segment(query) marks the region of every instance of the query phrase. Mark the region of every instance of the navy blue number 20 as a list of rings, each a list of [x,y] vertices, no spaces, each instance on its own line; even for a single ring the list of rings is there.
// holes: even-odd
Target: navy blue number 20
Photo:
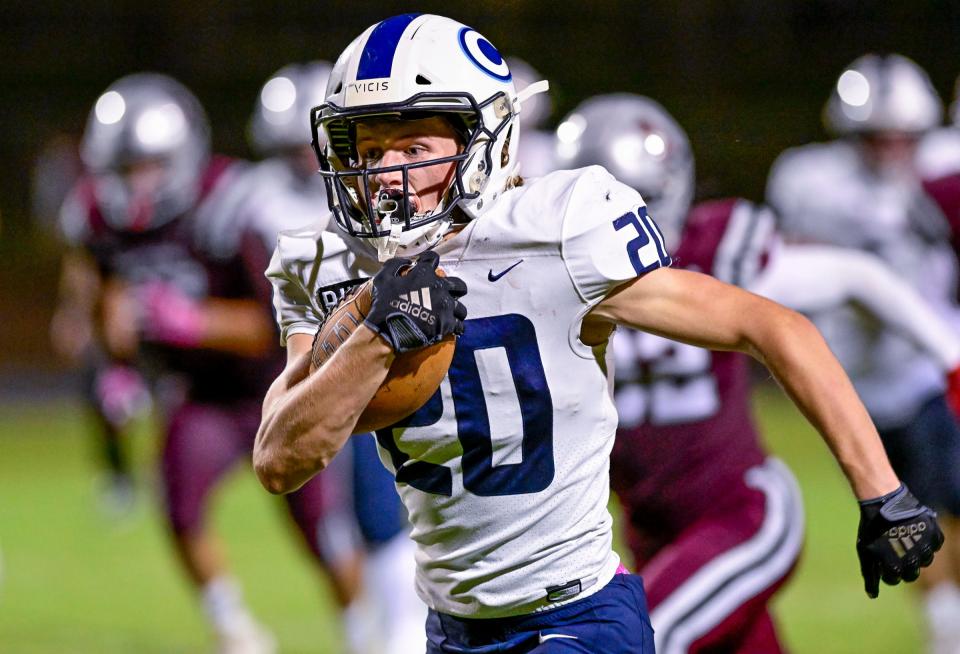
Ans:
[[[548,488],[554,477],[553,438],[553,406],[536,339],[534,326],[526,317],[516,314],[465,320],[465,332],[458,340],[449,375],[459,440],[462,446],[463,483],[467,491],[479,496],[497,496],[535,493]],[[490,423],[480,374],[475,354],[478,350],[504,348],[519,402],[522,424],[521,463],[494,465]],[[425,492],[449,496],[452,492],[452,471],[444,466],[423,461],[414,461],[396,445],[392,427],[376,431],[378,442],[389,452],[397,474],[397,483],[406,483]],[[439,389],[428,402],[411,416],[394,426],[398,428],[428,426],[439,421],[443,414],[443,402]]]
[[[622,215],[613,221],[614,229],[618,231],[627,226],[631,226],[637,231],[637,236],[629,241],[626,245],[629,258],[638,276],[657,268],[669,265],[671,260],[665,249],[662,236],[658,228],[649,217],[645,206],[640,206],[637,211]],[[656,248],[658,261],[647,266],[643,265],[640,256],[640,250],[649,244],[652,239]]]

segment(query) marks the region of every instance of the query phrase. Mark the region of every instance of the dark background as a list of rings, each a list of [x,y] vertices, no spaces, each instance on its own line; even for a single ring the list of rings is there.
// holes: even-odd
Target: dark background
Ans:
[[[79,135],[96,96],[118,76],[143,69],[164,72],[179,78],[199,96],[211,118],[217,150],[246,157],[245,126],[260,86],[272,72],[290,61],[333,58],[365,27],[389,15],[413,11],[441,13],[473,26],[505,53],[527,58],[551,83],[555,109],[551,126],[585,97],[601,92],[632,91],[659,99],[688,130],[697,158],[700,196],[741,195],[760,200],[769,164],[784,147],[824,138],[819,113],[841,68],[864,52],[901,52],[927,69],[946,103],[952,100],[954,81],[960,71],[960,2],[865,2],[843,1],[683,0],[563,2],[524,0],[419,3],[297,0],[285,2],[214,2],[210,0],[34,2],[0,2],[0,145],[4,174],[0,175],[0,372],[58,369],[47,348],[46,325],[54,301],[59,242],[30,216],[30,171],[39,149],[57,135]]]

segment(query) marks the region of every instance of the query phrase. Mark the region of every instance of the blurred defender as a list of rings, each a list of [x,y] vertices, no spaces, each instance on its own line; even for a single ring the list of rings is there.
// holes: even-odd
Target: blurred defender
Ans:
[[[161,468],[166,514],[177,553],[197,591],[224,653],[274,652],[274,638],[254,620],[226,566],[218,541],[206,526],[206,502],[217,483],[234,464],[249,457],[260,414],[260,399],[274,371],[282,367],[282,353],[275,345],[269,307],[270,290],[262,276],[270,246],[255,225],[238,225],[223,217],[245,192],[242,184],[244,164],[209,154],[209,128],[202,108],[192,94],[168,76],[144,73],[121,78],[101,95],[90,114],[81,150],[88,174],[73,191],[62,210],[63,229],[88,262],[93,296],[82,300],[96,309],[96,331],[112,361],[136,365],[154,379],[165,425]],[[289,498],[289,509],[312,553],[323,560],[316,526],[328,501],[319,479]]]
[[[418,412],[376,436],[411,515],[417,550],[417,590],[430,607],[426,649],[432,654],[589,652],[619,654],[653,651],[641,581],[624,571],[611,547],[607,465],[617,420],[608,389],[604,352],[611,330],[618,323],[712,347],[749,351],[764,359],[831,444],[862,504],[858,548],[867,589],[876,595],[881,577],[889,583],[915,579],[942,541],[932,514],[914,500],[888,467],[874,428],[842,372],[809,322],[791,311],[701,274],[670,269],[662,238],[639,195],[599,167],[557,172],[527,184],[516,176],[516,150],[525,100],[543,85],[516,91],[506,62],[490,42],[466,25],[439,16],[408,14],[377,22],[350,44],[335,66],[326,103],[313,110],[315,130],[327,132],[329,143],[318,153],[340,235],[314,232],[282,236],[269,271],[290,360],[269,391],[253,460],[262,483],[275,494],[295,489],[329,463],[348,441],[361,413],[386,376],[395,356],[459,334],[453,361],[441,387]],[[355,285],[371,275],[374,300],[369,314],[325,366],[308,376],[312,338],[325,314],[316,294],[332,284]],[[919,536],[909,553],[898,554],[884,533],[911,525]],[[406,310],[413,292],[421,301],[416,312]]]
[[[627,540],[647,589],[658,652],[773,652],[781,650],[768,605],[797,562],[803,535],[802,506],[795,479],[783,463],[765,454],[752,417],[746,356],[731,352],[712,352],[643,332],[619,329],[614,336],[615,396],[621,422],[611,459],[611,483],[625,511]],[[904,283],[872,257],[836,247],[784,246],[776,235],[772,211],[738,198],[715,200],[693,206],[694,162],[689,142],[681,126],[656,102],[638,95],[617,94],[593,97],[576,108],[559,126],[557,144],[561,163],[568,166],[602,165],[640,192],[663,231],[677,267],[698,270],[805,311],[856,302],[928,349],[951,371],[960,363],[960,338]]]
[[[921,187],[916,165],[917,146],[922,136],[941,122],[942,105],[925,72],[909,59],[898,55],[867,55],[854,61],[839,77],[825,109],[826,126],[841,138],[829,143],[808,145],[783,152],[772,168],[767,189],[768,199],[781,215],[788,239],[836,244],[864,250],[882,258],[939,312],[947,316],[956,311],[957,260],[949,244],[950,228],[941,211]],[[895,468],[922,500],[944,513],[954,557],[944,557],[923,576],[932,652],[956,652],[960,639],[960,572],[956,564],[960,538],[956,518],[960,513],[960,429],[948,405],[942,369],[939,364],[902,337],[850,309],[824,311],[815,320],[850,375],[878,427]]]

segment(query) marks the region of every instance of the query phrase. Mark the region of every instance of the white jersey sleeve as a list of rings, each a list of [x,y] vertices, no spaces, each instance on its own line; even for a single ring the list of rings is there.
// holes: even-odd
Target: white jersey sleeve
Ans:
[[[749,289],[803,313],[815,313],[853,302],[883,323],[909,339],[933,357],[945,371],[953,370],[960,362],[960,339],[947,322],[911,287],[875,256],[846,248],[815,245],[783,245],[778,248],[764,272]]]
[[[285,346],[289,336],[298,333],[315,334],[327,311],[336,306],[349,290],[374,275],[378,264],[353,253],[336,231],[304,228],[280,232],[277,238],[277,246],[265,274],[272,284],[274,312],[281,332],[281,345]]]
[[[312,230],[298,230],[293,232],[282,232],[278,235],[277,246],[265,274],[273,286],[273,301],[275,316],[280,329],[281,345],[285,346],[290,335],[300,333],[315,334],[322,319],[322,314],[310,294],[303,274],[318,255],[320,235]]]
[[[603,168],[596,166],[582,170],[567,200],[561,231],[561,253],[576,288],[583,300],[592,303],[602,298],[616,286],[660,267],[669,266],[671,262],[660,230],[648,215],[644,201],[635,190],[619,182]]]

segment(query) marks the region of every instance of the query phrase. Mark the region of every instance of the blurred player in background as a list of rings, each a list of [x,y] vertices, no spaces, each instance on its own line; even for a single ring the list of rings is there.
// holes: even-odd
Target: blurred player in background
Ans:
[[[627,516],[627,539],[647,589],[658,652],[772,652],[780,649],[768,604],[797,561],[803,536],[802,504],[794,478],[784,464],[766,455],[751,415],[747,359],[739,353],[709,351],[642,332],[621,329],[614,335],[615,395],[621,425],[611,459],[611,481]],[[841,248],[785,245],[777,238],[772,211],[735,197],[694,205],[694,158],[684,129],[657,102],[638,95],[617,94],[593,97],[576,108],[558,127],[558,155],[563,166],[601,165],[639,192],[662,229],[675,266],[701,271],[803,311],[855,302],[936,355],[948,372],[960,365],[960,337],[907,285],[873,257]]]
[[[922,188],[916,164],[917,146],[923,136],[941,123],[942,105],[925,72],[912,61],[899,55],[867,55],[856,60],[840,75],[825,109],[825,125],[840,138],[828,143],[808,145],[783,152],[772,168],[767,189],[768,200],[780,214],[787,239],[835,244],[863,250],[879,256],[946,318],[953,318],[958,278],[957,259],[950,245],[950,228],[938,206]],[[842,308],[816,314],[816,322],[849,373],[874,420],[897,471],[923,501],[940,510],[954,557],[944,556],[923,576],[931,653],[957,653],[960,642],[960,570],[957,565],[960,542],[960,430],[948,404],[942,366],[907,339],[852,309]]]
[[[414,546],[407,533],[409,524],[391,476],[380,462],[372,435],[359,435],[322,475],[324,487],[336,486],[339,505],[328,506],[318,531],[343,612],[345,632],[351,652],[370,654],[406,654],[422,644],[426,608],[414,591]],[[240,222],[254,226],[270,249],[275,248],[278,232],[306,227],[323,229],[330,214],[323,180],[317,173],[317,158],[311,145],[310,110],[323,102],[332,65],[324,61],[288,65],[273,74],[262,87],[247,131],[252,148],[264,159],[253,166],[245,178],[248,194],[242,202]]]
[[[528,179],[541,177],[556,169],[554,141],[552,131],[545,129],[553,111],[553,104],[549,92],[542,92],[528,98],[523,111],[523,139],[519,142],[518,157],[521,175]],[[511,71],[516,88],[523,89],[545,78],[526,61],[517,57],[507,57],[506,61]]]
[[[90,114],[82,145],[82,157],[88,171],[67,200],[62,213],[63,229],[88,267],[85,273],[96,282],[83,302],[94,310],[96,333],[111,361],[137,366],[155,381],[164,427],[161,468],[166,514],[178,556],[196,589],[223,653],[275,652],[274,637],[255,621],[226,565],[219,542],[206,526],[207,502],[218,481],[238,462],[248,461],[260,415],[260,399],[275,370],[282,366],[283,353],[276,345],[269,307],[270,288],[262,273],[268,261],[268,244],[255,226],[230,222],[245,191],[245,164],[210,154],[209,129],[202,107],[189,91],[168,76],[145,73],[120,78],[100,96]],[[326,503],[333,502],[318,478],[289,498],[290,511],[314,556],[325,560],[317,529]]]
[[[588,652],[594,654],[654,651],[642,586],[638,578],[625,573],[612,547],[607,466],[618,418],[608,393],[605,348],[614,324],[620,323],[712,347],[754,352],[770,366],[823,433],[862,500],[858,550],[868,593],[876,595],[881,575],[888,583],[914,579],[942,540],[931,513],[915,502],[886,463],[879,439],[848,381],[809,322],[784,308],[703,275],[669,268],[670,258],[640,196],[599,167],[558,172],[528,183],[516,177],[517,116],[538,85],[516,92],[509,68],[492,44],[471,28],[440,16],[406,14],[372,25],[346,49],[334,68],[327,103],[314,111],[314,129],[326,131],[330,143],[318,155],[341,236],[312,232],[281,237],[270,270],[289,363],[268,394],[253,461],[261,481],[271,492],[289,492],[324,467],[349,439],[359,416],[386,376],[395,356],[435,344],[450,334],[461,334],[446,380],[422,409],[376,436],[410,513],[418,548],[417,590],[428,604],[427,651],[432,654]],[[355,284],[372,275],[371,311],[326,365],[307,377],[313,338],[325,313],[316,293],[331,284]],[[911,554],[896,552],[883,534],[911,523],[919,536]],[[448,276],[435,273],[441,262]]]
[[[98,281],[87,255],[76,249],[67,249],[61,261],[59,288],[60,300],[52,317],[50,328],[51,343],[59,357],[70,365],[81,368],[82,399],[88,410],[99,456],[106,473],[98,482],[100,508],[113,517],[125,517],[134,505],[136,488],[127,443],[133,419],[146,414],[150,406],[150,395],[142,378],[134,367],[109,360],[94,332],[96,308],[91,301],[98,296]],[[32,213],[37,227],[51,235],[62,236],[59,226],[60,207],[83,171],[77,140],[63,134],[50,139],[35,161],[32,178]]]

